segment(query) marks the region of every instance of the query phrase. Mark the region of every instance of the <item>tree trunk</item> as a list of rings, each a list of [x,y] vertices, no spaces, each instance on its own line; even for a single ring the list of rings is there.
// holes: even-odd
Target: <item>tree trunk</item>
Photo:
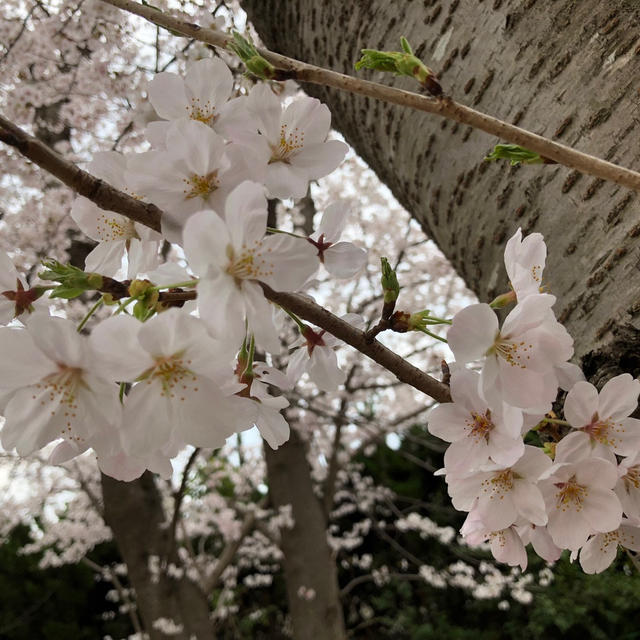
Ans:
[[[558,299],[554,310],[574,337],[578,358],[600,349],[615,366],[638,374],[640,311],[639,196],[633,191],[554,165],[510,167],[505,162],[489,163],[482,160],[499,139],[437,117],[316,86],[304,87],[329,105],[335,126],[441,248],[468,285],[485,302],[508,287],[501,257],[506,239],[517,229],[543,232],[550,251],[543,282]],[[530,0],[424,1],[262,0],[243,0],[243,5],[266,45],[275,51],[352,75],[361,47],[398,50],[400,35],[406,36],[418,55],[439,74],[444,91],[455,99],[520,126],[636,170],[640,169],[640,148],[637,143],[640,120],[640,6],[625,0],[605,3],[594,0]],[[415,90],[414,82],[364,70],[359,76]]]
[[[105,521],[112,530],[121,555],[127,566],[129,580],[136,593],[136,602],[147,633],[151,640],[165,640],[169,638],[177,640],[211,640],[214,636],[207,599],[197,586],[187,578],[173,578],[162,572],[154,580],[149,565],[150,556],[159,556],[161,563],[166,557],[169,547],[168,533],[161,497],[152,474],[145,472],[140,478],[131,482],[121,482],[102,474],[102,481]],[[169,619],[183,627],[182,633],[166,634],[159,629],[154,629],[153,622],[161,618]]]
[[[300,640],[341,640],[346,638],[342,608],[340,603],[336,564],[327,540],[327,524],[320,501],[315,494],[306,453],[305,443],[293,428],[289,441],[276,451],[264,447],[270,495],[274,508],[291,505],[294,527],[281,530],[281,548],[284,556],[283,563],[289,607],[293,625],[294,637]]]

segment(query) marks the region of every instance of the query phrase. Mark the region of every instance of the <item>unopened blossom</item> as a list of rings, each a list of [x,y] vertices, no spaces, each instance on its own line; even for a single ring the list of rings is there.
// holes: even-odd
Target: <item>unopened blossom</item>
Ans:
[[[614,377],[607,382],[599,393],[593,385],[585,381],[576,383],[569,392],[565,400],[564,409],[565,418],[577,431],[564,438],[572,442],[574,447],[584,447],[586,456],[590,454],[601,457],[610,456],[610,452],[624,456],[634,455],[640,451],[640,420],[628,417],[636,409],[640,387],[640,382],[627,373]]]
[[[319,389],[328,392],[334,392],[346,379],[346,372],[339,368],[335,348],[340,344],[339,340],[324,330],[314,330],[306,324],[300,339],[292,346],[301,346],[290,357],[286,374],[289,381],[293,385],[298,381],[305,371],[309,373],[309,378],[317,385]],[[355,314],[345,314],[341,319],[359,328],[364,323],[362,317]]]
[[[90,272],[95,272],[111,277],[135,278],[139,274],[154,268],[159,262],[158,251],[161,238],[158,233],[120,214],[101,209],[90,200],[81,196],[74,201],[71,211],[71,216],[78,225],[82,232],[99,243],[85,258],[85,269]],[[110,151],[95,154],[87,169],[92,174],[118,189],[128,192],[126,177],[127,172],[125,155]],[[125,256],[128,262],[124,270],[122,263]],[[138,197],[135,193],[129,193],[134,197]]]
[[[551,466],[552,462],[539,448],[526,445],[522,457],[514,464],[506,468],[500,468],[495,465],[485,467],[478,472],[460,477],[453,474],[447,476],[449,492],[457,509],[469,510],[475,505],[479,516],[488,529],[493,531],[505,529],[518,521],[525,521],[541,526],[547,523],[544,498],[536,484],[539,476]]]
[[[261,138],[256,141],[258,146],[268,150],[269,158],[265,181],[270,196],[274,198],[301,198],[306,194],[309,182],[329,174],[341,163],[348,149],[347,145],[337,140],[327,140],[331,121],[331,115],[328,108],[316,99],[308,97],[299,98],[291,102],[283,111],[279,98],[275,96],[267,84],[260,83],[253,88],[248,98],[248,109],[255,119]]]
[[[505,247],[504,260],[508,277],[519,302],[529,295],[539,293],[542,283],[542,276],[546,259],[546,247],[543,237],[540,233],[533,233],[522,239],[522,233],[519,227],[515,234],[510,238]]]
[[[621,461],[618,467],[618,472],[619,478],[614,490],[622,505],[624,513],[629,517],[640,520],[640,452],[634,455],[626,458]]]
[[[217,448],[223,445],[227,437],[248,427],[252,417],[239,398],[226,395],[220,388],[231,374],[232,346],[210,338],[202,321],[177,309],[170,309],[142,323],[130,316],[114,316],[97,325],[91,335],[92,344],[107,363],[104,367],[113,380],[134,383],[124,402],[122,438],[126,454],[137,456],[184,443],[199,447]]]
[[[509,404],[535,413],[534,409],[543,407],[543,412],[556,397],[558,382],[554,367],[567,361],[573,353],[573,340],[564,327],[556,321],[551,308],[556,298],[547,294],[529,295],[511,311],[500,329],[496,313],[486,304],[475,304],[465,308],[455,315],[447,336],[449,344],[458,362],[465,363],[485,357],[482,373],[482,387],[484,395],[492,401],[498,398]]]
[[[5,422],[1,436],[2,445],[7,451],[15,447],[19,455],[27,455],[58,439],[68,440],[81,452],[89,446],[91,439],[99,433],[108,434],[114,432],[121,416],[116,385],[105,377],[102,360],[69,320],[37,314],[27,320],[26,329],[0,328],[0,359],[3,363],[0,373],[0,395],[4,396],[4,410]]]
[[[207,58],[191,63],[184,78],[171,72],[162,72],[155,75],[148,87],[149,100],[160,117],[167,121],[185,118],[201,122],[211,128],[221,136],[232,140],[250,130],[251,122],[245,104],[247,97],[241,97],[230,100],[233,90],[233,77],[227,65],[220,58]],[[164,145],[168,122],[154,122],[149,125],[146,134],[153,144],[157,141]]]
[[[589,539],[580,551],[580,563],[585,573],[590,574],[600,573],[609,567],[615,560],[619,546],[635,552],[640,552],[640,528],[637,521],[631,521],[624,518],[620,527],[612,531],[595,535]]]
[[[165,212],[162,218],[162,234],[172,242],[180,243],[182,227],[193,213],[205,209],[222,210],[226,197],[238,183],[250,177],[260,182],[265,165],[255,154],[251,155],[238,145],[227,145],[222,137],[200,121],[183,119],[172,122],[166,132],[165,149],[154,150],[130,156],[128,163],[128,185],[133,191],[142,193]]]
[[[313,247],[305,240],[282,234],[265,235],[267,220],[267,203],[263,187],[255,183],[243,182],[229,196],[225,205],[225,220],[210,211],[203,211],[193,216],[187,223],[184,233],[184,248],[190,267],[200,279],[198,286],[198,306],[201,317],[212,333],[239,347],[245,335],[245,319],[259,346],[275,353],[280,347],[271,305],[265,297],[259,282],[263,282],[278,291],[293,291],[301,287],[317,268]]]
[[[309,237],[309,241],[316,247],[319,260],[334,278],[352,278],[365,266],[367,259],[366,251],[350,242],[339,241],[346,223],[348,214],[343,203],[338,202],[330,205],[326,208],[319,226],[313,234]]]
[[[447,473],[466,473],[476,470],[491,459],[496,463],[507,466],[516,462],[524,452],[524,444],[521,436],[522,420],[522,411],[501,402],[492,408],[480,394],[478,389],[479,373],[455,366],[452,371],[450,385],[453,402],[441,404],[430,412],[428,419],[428,430],[435,436],[452,443],[445,453],[445,466]]]
[[[622,507],[613,490],[618,478],[617,468],[610,462],[600,458],[590,457],[574,462],[563,462],[554,464],[550,469],[543,473],[538,485],[544,497],[548,516],[547,528],[554,542],[558,547],[576,550],[580,548],[591,534],[613,531],[619,527],[622,516]]]

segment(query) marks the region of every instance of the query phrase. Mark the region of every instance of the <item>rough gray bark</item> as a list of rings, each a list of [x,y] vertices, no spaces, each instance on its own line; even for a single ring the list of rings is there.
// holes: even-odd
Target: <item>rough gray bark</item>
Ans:
[[[475,108],[620,164],[639,169],[640,149],[636,142],[640,121],[640,6],[631,1],[565,0],[390,1],[296,0],[243,0],[243,5],[266,45],[274,51],[350,74],[362,48],[399,49],[399,37],[405,34],[417,52],[440,76],[445,92]],[[513,167],[483,162],[483,157],[499,140],[449,121],[310,85],[304,88],[330,105],[334,124],[418,221],[481,300],[489,300],[507,286],[502,260],[505,240],[517,229],[543,232],[550,251],[544,282],[557,298],[556,313],[575,338],[576,353],[581,358],[598,349],[614,362],[627,358],[628,371],[638,374],[640,311],[640,209],[638,193],[555,166]],[[415,90],[412,82],[378,73],[360,72],[365,77]]]
[[[281,530],[281,548],[284,556],[283,563],[289,606],[295,638],[301,640],[341,640],[346,638],[342,608],[340,602],[335,560],[327,541],[327,523],[320,500],[315,494],[309,466],[307,461],[305,443],[293,428],[289,441],[276,451],[264,447],[271,503],[276,508],[291,504],[294,527]],[[314,590],[315,596],[308,601],[298,593],[301,587]]]
[[[145,472],[140,478],[131,482],[120,482],[102,474],[102,485],[105,521],[112,530],[121,555],[127,566],[129,580],[136,592],[136,600],[139,612],[151,640],[165,640],[170,637],[177,640],[210,640],[214,638],[213,625],[209,617],[209,609],[206,596],[195,584],[186,578],[174,579],[161,572],[157,581],[153,581],[149,565],[149,556],[158,556],[162,559],[166,558],[170,546],[168,529],[160,495],[152,474]],[[153,622],[160,618],[169,618],[179,625],[183,625],[183,632],[169,636],[152,627]]]

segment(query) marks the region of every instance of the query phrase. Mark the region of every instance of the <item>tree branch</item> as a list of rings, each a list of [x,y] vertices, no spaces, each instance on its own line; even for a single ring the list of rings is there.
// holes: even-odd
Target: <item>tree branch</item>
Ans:
[[[55,151],[0,115],[0,141],[14,148],[27,158],[56,177],[79,194],[91,200],[101,208],[118,213],[160,232],[161,210],[153,204],[143,202],[113,188],[106,183],[67,161]]]
[[[524,147],[567,167],[640,191],[640,173],[581,152],[461,104],[446,96],[441,99],[434,99],[415,93],[360,79],[309,64],[259,48],[258,52],[278,69],[287,72],[287,76],[298,81],[330,87],[440,116],[468,125],[504,140]],[[224,33],[178,19],[154,8],[129,0],[102,0],[108,4],[132,13],[169,30],[214,46],[225,48],[232,38]]]

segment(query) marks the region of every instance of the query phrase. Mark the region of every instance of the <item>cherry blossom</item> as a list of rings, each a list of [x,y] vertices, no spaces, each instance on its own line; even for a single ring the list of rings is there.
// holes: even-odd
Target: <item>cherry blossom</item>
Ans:
[[[548,517],[547,528],[554,542],[559,547],[577,551],[592,533],[604,533],[618,529],[622,516],[622,508],[618,499],[613,490],[618,478],[616,466],[601,458],[590,457],[581,459],[576,462],[558,462],[542,474],[538,485],[544,496]]]
[[[314,98],[305,97],[294,100],[283,111],[279,100],[267,85],[262,83],[255,86],[249,94],[247,108],[257,121],[257,128],[262,136],[255,142],[263,149],[267,149],[269,159],[265,181],[270,197],[279,198],[301,198],[306,194],[309,181],[325,176],[336,168],[343,160],[348,148],[344,143],[336,140],[326,140],[330,127],[331,115],[327,107]]]
[[[610,566],[616,557],[619,546],[640,553],[640,528],[637,521],[633,521],[623,518],[621,525],[615,530],[595,535],[589,539],[580,551],[580,564],[584,571],[589,574],[600,573]]]
[[[266,160],[262,162],[256,154],[251,155],[238,145],[226,145],[225,140],[200,121],[183,119],[173,121],[166,130],[165,149],[145,152],[131,156],[128,161],[128,185],[135,192],[144,193],[149,200],[164,210],[165,214],[162,219],[162,232],[168,240],[179,243],[184,222],[194,213],[204,209],[221,209],[229,192],[243,180],[250,177],[260,181]]]
[[[160,117],[167,121],[185,118],[201,122],[210,127],[217,133],[227,139],[235,139],[251,129],[250,118],[245,106],[246,97],[241,97],[230,100],[233,89],[233,77],[227,65],[218,58],[206,58],[192,63],[188,68],[184,79],[176,74],[168,72],[162,72],[155,75],[148,87],[149,100]],[[145,133],[154,146],[164,146],[168,122],[153,122],[148,127]]]
[[[546,247],[543,237],[540,233],[531,233],[522,240],[522,231],[519,227],[515,234],[510,238],[505,247],[504,260],[508,277],[519,302],[529,295],[539,293],[542,282],[542,273],[544,269],[546,257]]]
[[[338,202],[330,205],[326,208],[318,228],[308,239],[317,249],[319,259],[329,273],[336,278],[352,278],[366,265],[367,252],[350,242],[339,241],[347,221],[348,214],[343,203]]]
[[[265,237],[267,218],[267,204],[263,188],[256,183],[243,182],[229,195],[225,207],[225,221],[211,211],[200,212],[189,219],[184,232],[184,247],[190,267],[200,278],[198,286],[198,307],[202,318],[214,335],[222,337],[239,347],[245,335],[245,319],[259,346],[275,352],[280,349],[277,330],[274,323],[272,307],[265,297],[258,281],[265,283],[277,290],[295,290],[301,287],[317,268],[313,247],[306,241],[283,234],[275,234]]]
[[[524,453],[524,444],[520,435],[522,426],[522,412],[518,409],[501,403],[496,407],[490,407],[478,391],[479,374],[461,367],[455,367],[452,371],[450,386],[453,402],[439,405],[430,412],[428,419],[428,428],[433,435],[452,443],[445,453],[445,467],[448,473],[463,473],[476,470],[490,459],[501,465],[510,465],[517,461]]]
[[[634,455],[626,458],[621,461],[618,468],[619,479],[614,489],[622,505],[624,512],[629,518],[640,519],[640,452]]]
[[[448,335],[448,342],[458,362],[465,363],[485,357],[482,375],[482,387],[484,394],[492,400],[499,398],[508,403],[524,409],[543,408],[543,412],[547,411],[549,404],[556,396],[558,383],[554,367],[567,361],[573,353],[573,340],[564,327],[556,321],[551,308],[555,301],[554,297],[547,294],[528,295],[511,311],[500,329],[496,315],[488,304],[477,304],[467,307],[454,316]]]
[[[186,443],[201,447],[219,448],[232,433],[245,429],[251,424],[251,414],[240,399],[226,396],[221,389],[227,376],[231,376],[231,358],[230,345],[215,340],[208,335],[201,321],[174,308],[154,317],[143,324],[129,316],[114,316],[97,325],[91,336],[92,344],[106,362],[104,369],[115,380],[134,383],[124,403],[123,428],[122,435],[125,453],[138,456]]]
[[[80,453],[88,447],[92,437],[102,432],[114,433],[121,416],[116,385],[104,378],[103,361],[69,320],[37,314],[27,320],[26,329],[0,328],[0,359],[12,367],[3,367],[0,373],[0,394],[4,394],[4,410],[5,422],[1,436],[3,448],[9,450],[15,447],[19,455],[27,455],[60,438],[71,441]]]
[[[90,272],[95,272],[112,277],[134,278],[139,274],[154,268],[159,262],[158,254],[160,235],[143,225],[136,223],[123,215],[98,208],[93,202],[83,197],[78,197],[74,202],[70,215],[86,235],[99,243],[87,256],[85,262],[85,269]],[[127,169],[125,156],[115,152],[96,153],[87,167],[88,171],[116,188],[127,191],[126,184]],[[122,261],[126,255],[127,267],[123,270]]]
[[[576,383],[567,395],[564,406],[565,419],[577,430],[564,439],[570,441],[573,447],[585,447],[585,455],[591,454],[601,457],[607,457],[610,451],[623,456],[635,455],[640,449],[640,420],[628,417],[636,408],[640,386],[640,381],[633,379],[630,374],[622,374],[609,380],[599,393],[595,387],[586,381]]]
[[[13,319],[19,317],[27,311],[27,314],[32,313],[37,310],[35,304],[45,291],[37,287],[25,289],[25,283],[19,276],[12,261],[4,251],[0,250],[0,325],[6,325]]]

